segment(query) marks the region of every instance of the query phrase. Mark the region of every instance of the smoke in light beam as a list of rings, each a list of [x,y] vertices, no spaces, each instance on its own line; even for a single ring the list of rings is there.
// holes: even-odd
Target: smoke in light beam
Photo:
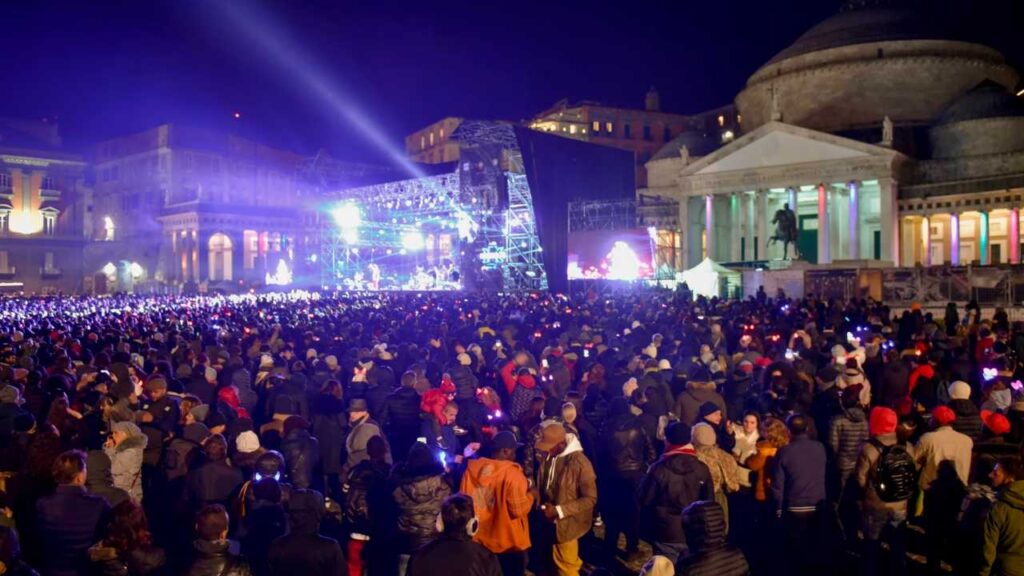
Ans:
[[[415,179],[427,175],[405,156],[404,152],[391,144],[383,131],[341,88],[331,81],[329,73],[309,54],[298,47],[298,39],[289,35],[284,28],[274,23],[270,15],[258,13],[251,2],[225,1],[208,4],[220,8],[235,30],[241,31],[249,41],[266,59],[307,87],[309,94],[338,113],[342,119],[355,127],[369,143],[393,160]]]

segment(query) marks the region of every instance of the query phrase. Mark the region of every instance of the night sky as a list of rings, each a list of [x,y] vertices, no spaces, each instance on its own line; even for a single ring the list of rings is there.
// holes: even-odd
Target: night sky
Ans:
[[[642,107],[644,93],[651,84],[661,90],[663,110],[692,113],[729,103],[751,73],[814,24],[837,11],[840,0],[589,1],[565,0],[327,1],[242,0],[94,1],[0,1],[0,22],[4,22],[4,87],[0,91],[0,114],[8,116],[57,116],[69,147],[82,151],[91,142],[172,121],[230,129],[307,154],[323,146],[340,158],[375,161],[381,153],[362,136],[366,130],[338,112],[309,84],[309,77],[318,78],[342,104],[380,128],[385,140],[399,147],[405,134],[446,116],[523,119],[565,97],[631,107]],[[1024,3],[1019,0],[977,0],[971,4],[986,16],[985,37],[1019,66],[1024,62],[1024,50],[1011,34],[1024,24]]]

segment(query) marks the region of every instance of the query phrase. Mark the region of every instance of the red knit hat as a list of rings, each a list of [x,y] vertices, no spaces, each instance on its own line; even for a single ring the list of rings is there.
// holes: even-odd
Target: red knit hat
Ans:
[[[896,412],[890,408],[880,406],[873,408],[870,414],[869,425],[869,431],[872,436],[877,436],[895,433],[898,422],[898,417]]]
[[[945,426],[949,425],[956,420],[956,415],[953,410],[946,406],[938,406],[933,410],[932,415],[933,419],[938,426]]]
[[[985,410],[981,410],[981,417],[986,427],[993,435],[998,436],[1004,435],[1010,431],[1011,427],[1009,420],[1003,414],[996,412]]]

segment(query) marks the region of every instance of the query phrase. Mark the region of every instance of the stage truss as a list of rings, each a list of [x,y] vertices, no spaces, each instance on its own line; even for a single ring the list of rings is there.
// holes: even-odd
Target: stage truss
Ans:
[[[453,172],[336,191],[327,194],[325,208],[319,219],[321,286],[326,289],[336,288],[352,275],[352,255],[367,247],[397,250],[395,238],[425,225],[442,226],[456,233],[458,244],[452,252],[457,256],[463,285],[512,292],[547,290],[547,280],[542,261],[542,250],[535,219],[532,195],[512,126],[500,123],[466,121],[452,136],[459,141],[462,158]],[[356,242],[349,242],[329,213],[333,208],[346,202],[359,206],[365,223]],[[487,274],[500,274],[500,284],[487,281]]]

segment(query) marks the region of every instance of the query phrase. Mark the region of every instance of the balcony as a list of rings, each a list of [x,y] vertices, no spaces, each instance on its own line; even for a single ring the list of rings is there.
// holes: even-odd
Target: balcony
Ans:
[[[40,188],[40,196],[42,200],[59,200],[61,196],[61,192],[59,190],[50,188]]]
[[[40,274],[41,278],[46,279],[53,279],[60,278],[63,273],[62,269],[54,267],[52,268],[40,267]]]

